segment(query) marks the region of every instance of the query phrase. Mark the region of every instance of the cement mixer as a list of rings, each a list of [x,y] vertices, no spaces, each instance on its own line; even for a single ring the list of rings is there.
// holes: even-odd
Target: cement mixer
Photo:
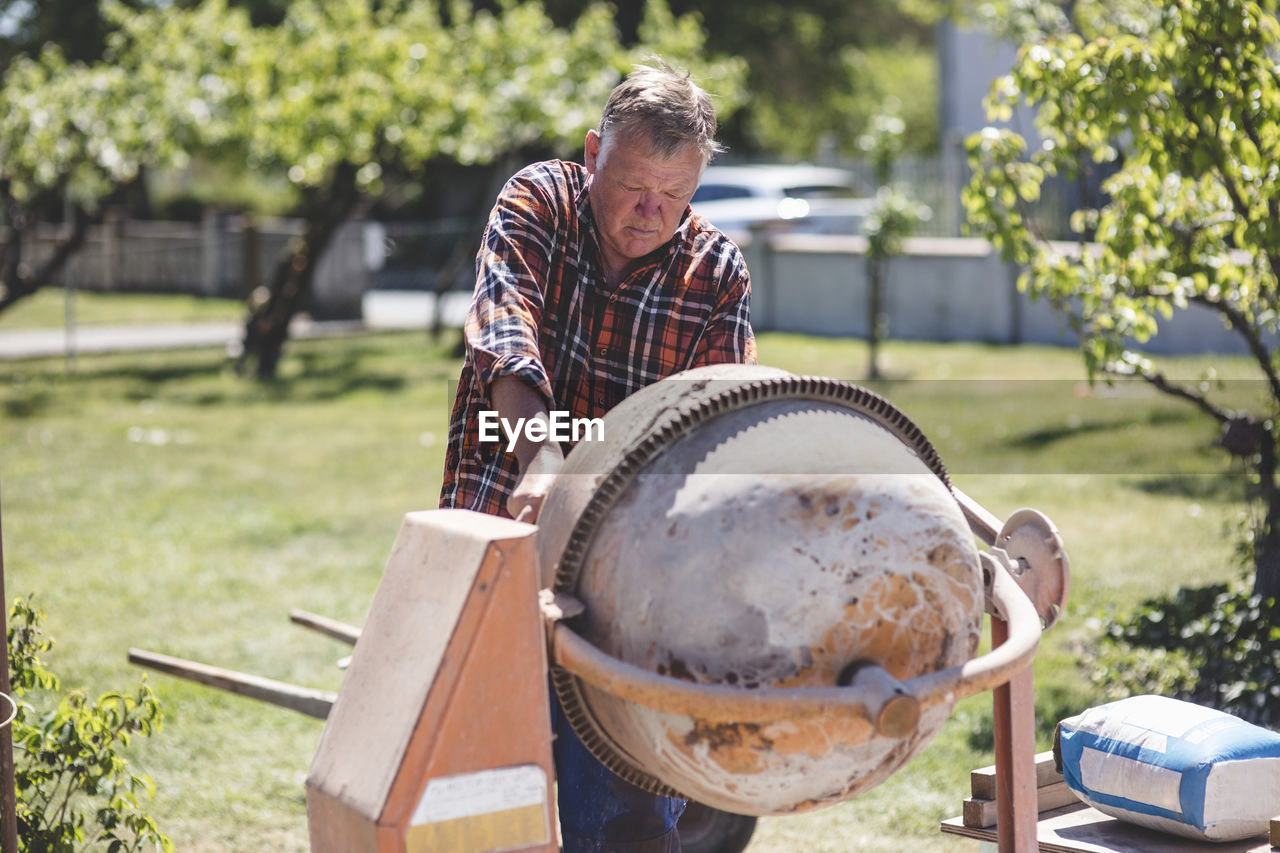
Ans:
[[[685,797],[729,813],[758,816],[799,812],[846,800],[883,781],[929,743],[959,698],[1002,686],[1030,667],[1041,631],[1059,616],[1068,590],[1067,560],[1058,532],[1038,511],[1021,509],[1003,526],[951,485],[942,461],[921,430],[887,400],[856,385],[761,367],[717,366],[682,373],[635,393],[604,417],[604,440],[579,443],[545,501],[537,528],[456,509],[408,515],[307,779],[312,849],[430,850],[447,837],[454,850],[555,849],[547,716],[535,698],[547,672],[575,730],[596,756],[622,777],[651,791]],[[991,652],[976,658],[985,612],[1003,627]],[[514,808],[541,813],[512,836]],[[531,603],[540,588],[541,624]],[[403,624],[430,625],[430,637]],[[491,795],[508,778],[511,794]]]

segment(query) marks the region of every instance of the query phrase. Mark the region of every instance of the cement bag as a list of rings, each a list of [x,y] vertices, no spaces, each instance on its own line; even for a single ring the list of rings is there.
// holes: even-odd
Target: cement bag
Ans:
[[[1142,695],[1096,707],[1060,723],[1055,747],[1067,785],[1098,811],[1138,825],[1196,839],[1215,841],[1239,840],[1268,832],[1269,818],[1280,813],[1280,735],[1221,712],[1162,696]]]

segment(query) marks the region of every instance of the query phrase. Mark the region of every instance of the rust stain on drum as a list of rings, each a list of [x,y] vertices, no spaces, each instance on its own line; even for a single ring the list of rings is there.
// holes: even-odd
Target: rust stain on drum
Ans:
[[[708,757],[729,774],[757,774],[766,769],[761,756],[773,748],[773,741],[763,736],[760,724],[748,723],[726,724],[709,724],[696,720],[693,728],[682,736],[668,730],[668,740],[691,759],[696,759],[700,747],[706,747]]]
[[[862,718],[834,711],[830,714],[817,720],[806,721],[803,725],[793,724],[775,724],[765,728],[775,751],[781,755],[801,755],[816,758],[829,754],[837,745],[853,745],[868,742],[874,733],[872,725]]]

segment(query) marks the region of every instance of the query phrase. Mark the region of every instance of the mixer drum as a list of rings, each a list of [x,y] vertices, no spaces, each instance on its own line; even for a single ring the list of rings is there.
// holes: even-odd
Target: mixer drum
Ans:
[[[899,680],[965,663],[979,645],[985,591],[975,542],[932,446],[903,414],[876,395],[847,383],[795,376],[763,367],[719,366],[693,370],[648,387],[624,401],[604,419],[604,441],[579,443],[544,504],[538,527],[543,584],[582,600],[586,611],[569,624],[601,652],[667,678],[758,691],[774,688],[830,688],[846,683],[859,664],[876,663]],[[867,719],[839,710],[795,720],[706,719],[626,701],[554,666],[554,686],[575,729],[595,755],[623,777],[651,791],[684,796],[726,811],[762,815],[796,812],[847,799],[883,781],[925,745],[948,717],[955,699],[924,707],[916,726],[899,737],[885,736]]]

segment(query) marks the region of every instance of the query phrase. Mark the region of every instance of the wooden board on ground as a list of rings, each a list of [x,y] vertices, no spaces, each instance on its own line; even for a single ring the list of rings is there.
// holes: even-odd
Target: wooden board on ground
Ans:
[[[1238,842],[1200,842],[1150,830],[1115,819],[1081,803],[1042,813],[1037,824],[1037,840],[1040,853],[1271,853],[1272,847],[1266,835]],[[942,832],[987,841],[997,841],[997,827],[979,828],[965,826],[960,816],[942,821]]]
[[[962,822],[969,827],[985,828],[996,825],[997,819],[997,800],[975,797],[964,799],[962,806]],[[1064,780],[1039,787],[1036,792],[1038,812],[1042,813],[1068,805],[1079,803],[1079,799]]]
[[[996,796],[996,768],[994,764],[986,767],[971,771],[971,797],[994,800]],[[1063,775],[1056,769],[1053,751],[1046,751],[1035,755],[1035,766],[1036,784],[1039,789],[1063,781]]]

